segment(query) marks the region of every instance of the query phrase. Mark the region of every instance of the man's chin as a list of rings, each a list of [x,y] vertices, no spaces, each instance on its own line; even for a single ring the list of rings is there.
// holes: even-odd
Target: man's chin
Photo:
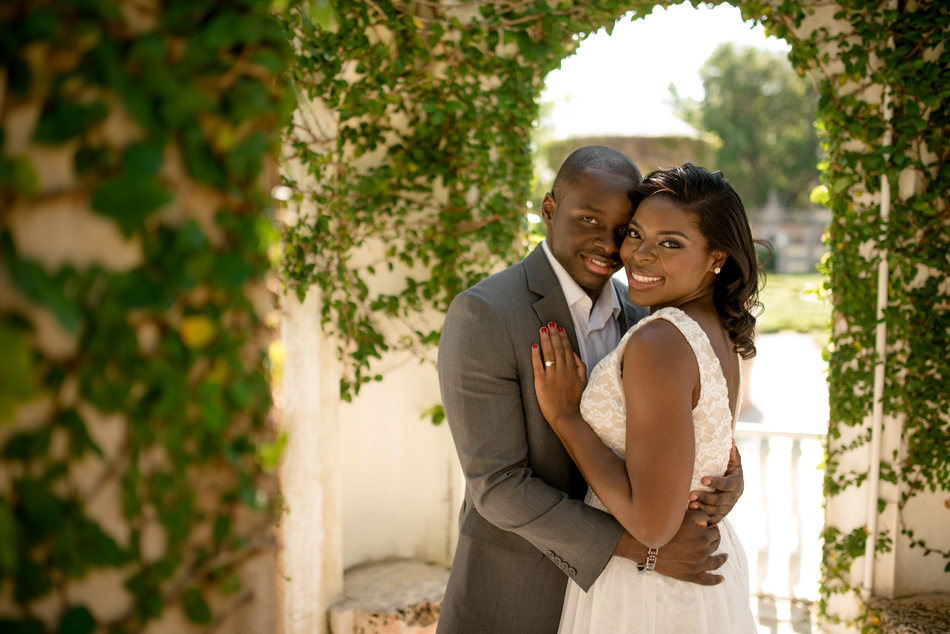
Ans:
[[[588,274],[583,281],[579,281],[579,285],[586,291],[597,293],[608,283],[612,275],[596,276]]]

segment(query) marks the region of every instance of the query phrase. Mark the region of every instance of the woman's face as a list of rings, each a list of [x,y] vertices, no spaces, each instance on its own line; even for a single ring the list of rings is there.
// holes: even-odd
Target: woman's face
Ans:
[[[660,194],[645,198],[636,209],[627,227],[627,234],[620,250],[620,256],[624,264],[628,280],[630,299],[637,305],[658,308],[669,306],[680,306],[703,295],[711,294],[716,275],[713,270],[727,259],[722,251],[709,251],[707,241],[697,227],[692,214],[685,211],[671,198]]]

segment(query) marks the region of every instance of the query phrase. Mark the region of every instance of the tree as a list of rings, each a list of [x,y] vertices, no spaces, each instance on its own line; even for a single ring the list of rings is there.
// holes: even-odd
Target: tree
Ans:
[[[706,96],[701,102],[679,96],[674,86],[670,85],[678,115],[697,129],[710,133],[718,144],[714,169],[720,169],[741,196],[747,209],[762,207],[768,200],[770,192],[774,192],[780,204],[793,209],[807,204],[810,190],[818,184],[819,146],[815,129],[816,93],[810,81],[798,75],[784,56],[752,47],[737,47],[727,43],[718,47],[705,63],[700,72]]]

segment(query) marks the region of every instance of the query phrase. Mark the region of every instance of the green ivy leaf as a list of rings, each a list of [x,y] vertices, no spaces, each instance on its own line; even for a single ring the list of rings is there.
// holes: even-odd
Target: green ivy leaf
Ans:
[[[69,454],[74,457],[81,457],[89,450],[100,458],[104,455],[102,451],[89,434],[85,424],[78,414],[75,410],[64,411],[57,422],[64,427],[68,433],[70,439],[69,450]]]
[[[330,33],[334,33],[338,31],[339,21],[330,0],[317,0],[309,6],[309,17],[318,28],[322,31]]]
[[[39,618],[31,617],[16,621],[5,619],[0,619],[0,632],[7,634],[46,634],[46,629],[44,623]]]
[[[190,176],[201,182],[223,189],[227,180],[222,166],[212,151],[198,125],[193,124],[184,127],[181,133],[181,140],[184,162]]]
[[[11,421],[17,406],[34,398],[40,393],[29,339],[26,332],[7,323],[0,323],[0,349],[3,353],[0,357],[0,385],[4,386],[0,392],[0,425]]]
[[[96,629],[96,622],[92,615],[86,607],[82,606],[76,606],[70,608],[63,613],[58,630],[58,634],[90,634]]]
[[[26,197],[35,196],[38,191],[38,177],[28,156],[17,156],[15,157],[0,157],[0,190],[5,189],[16,192],[20,195]]]
[[[31,42],[40,39],[49,38],[54,36],[60,25],[60,18],[48,7],[39,6],[34,8],[28,13],[23,21],[20,35],[23,43]]]
[[[163,158],[160,150],[152,146],[142,143],[134,143],[128,147],[125,151],[123,163],[126,173],[131,176],[144,177],[151,177],[156,175],[159,171],[162,164]]]
[[[256,458],[258,463],[265,472],[272,473],[277,469],[282,455],[287,445],[288,437],[285,431],[281,430],[273,443],[263,442],[258,444],[256,451]]]
[[[21,554],[16,571],[15,582],[14,599],[19,603],[25,603],[36,599],[48,593],[52,588],[52,584],[46,571],[42,566],[26,558],[25,552]]]
[[[444,421],[445,417],[444,409],[442,404],[437,404],[425,410],[420,417],[420,421],[428,417],[431,418],[432,425],[439,425]]]
[[[182,600],[185,613],[189,620],[198,624],[206,624],[211,622],[212,617],[211,612],[207,604],[203,598],[199,589],[195,588],[190,588],[183,593]]]
[[[250,178],[259,173],[262,160],[269,150],[270,144],[268,137],[261,132],[254,132],[234,146],[227,156],[227,163],[234,175],[239,178]]]
[[[229,517],[225,515],[218,515],[215,519],[213,527],[213,538],[216,545],[221,545],[225,539],[230,534],[231,528],[231,521]]]
[[[10,460],[28,461],[43,457],[48,451],[51,434],[51,428],[46,426],[34,432],[20,432],[11,436],[4,445],[2,454],[3,458]]]
[[[16,520],[6,500],[0,499],[0,578],[7,574],[15,573],[17,565],[17,529]]]
[[[53,277],[35,261],[17,258],[8,234],[3,234],[2,243],[2,250],[9,254],[5,262],[9,276],[14,283],[28,298],[51,311],[65,330],[72,335],[78,333],[82,319],[81,308],[74,299],[67,294],[66,284],[69,274],[65,273]]]
[[[33,134],[33,140],[38,143],[53,145],[60,144],[79,135],[95,124],[105,119],[109,111],[103,102],[95,102],[88,105],[72,103],[59,96],[54,98],[43,110]]]
[[[172,200],[172,195],[153,178],[129,173],[126,173],[103,183],[95,189],[92,195],[92,206],[95,211],[116,221],[124,234],[128,236],[141,229],[147,217]]]

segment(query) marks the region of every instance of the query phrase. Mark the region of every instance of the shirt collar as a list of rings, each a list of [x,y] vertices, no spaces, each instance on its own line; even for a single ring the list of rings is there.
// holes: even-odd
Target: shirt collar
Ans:
[[[542,247],[563,291],[568,306],[573,306],[585,298],[589,297],[587,293],[576,281],[553,255],[545,238],[542,242]],[[599,293],[595,304],[595,308],[611,314],[615,318],[619,315],[621,308],[619,300],[613,290],[612,284],[609,280],[605,288],[609,288],[608,292],[603,291]],[[596,310],[591,310],[592,315]]]

